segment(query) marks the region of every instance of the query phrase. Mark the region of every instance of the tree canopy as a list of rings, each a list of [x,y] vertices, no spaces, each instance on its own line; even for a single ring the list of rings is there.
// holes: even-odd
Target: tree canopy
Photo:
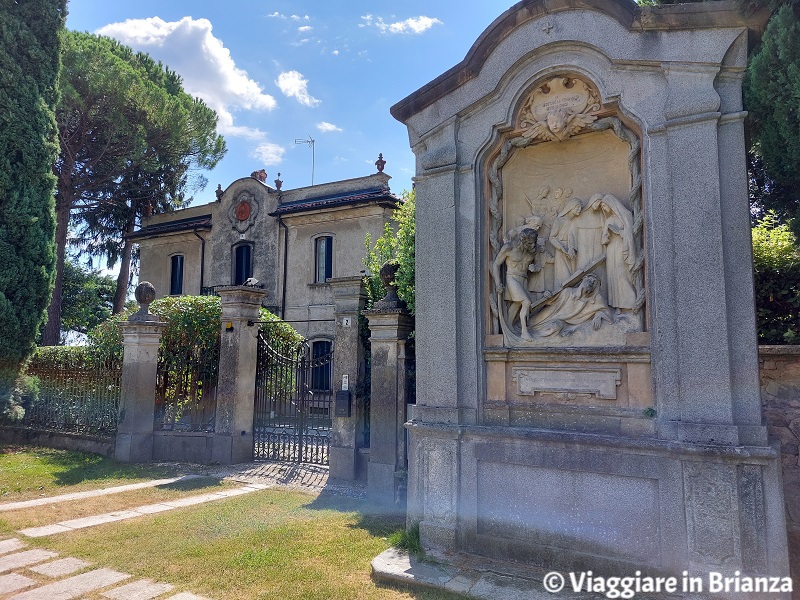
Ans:
[[[143,53],[138,53],[110,38],[77,32],[67,32],[62,57],[61,99],[56,112],[61,151],[54,168],[58,180],[56,197],[58,265],[54,293],[48,313],[48,324],[43,337],[45,344],[58,344],[65,250],[71,221],[79,251],[106,256],[108,267],[121,263],[114,305],[115,313],[122,309],[127,291],[132,245],[124,236],[132,231],[142,215],[183,207],[187,201],[187,194],[203,188],[206,182],[196,171],[214,167],[226,152],[225,141],[216,133],[217,115],[213,110],[183,90],[180,76]]]
[[[362,261],[367,270],[366,284],[368,296],[368,307],[384,297],[386,293],[379,276],[380,269],[386,263],[392,261],[398,264],[399,268],[395,276],[395,282],[398,286],[398,297],[405,302],[411,313],[415,313],[415,192],[403,191],[403,201],[394,212],[391,221],[386,223],[383,235],[373,242],[369,234],[365,237],[366,255]]]
[[[66,260],[64,267],[64,294],[61,308],[62,330],[87,334],[92,329],[108,319],[112,313],[113,299],[116,287],[115,278],[101,274],[94,270],[84,268],[73,260]]]
[[[791,225],[796,232],[800,232],[800,142],[800,20],[797,14],[798,8],[784,4],[771,18],[759,46],[752,55],[745,80],[745,105],[749,115],[749,124],[752,140],[750,166],[751,176],[751,199],[757,212],[762,215],[768,210],[773,210],[777,219]]]
[[[4,3],[0,15],[0,329],[4,333],[0,338],[0,405],[7,401],[21,363],[31,352],[49,300],[55,262],[53,239],[54,231],[53,192],[55,181],[51,169],[57,155],[56,127],[54,113],[58,92],[60,34],[66,14],[66,0],[17,0]]]

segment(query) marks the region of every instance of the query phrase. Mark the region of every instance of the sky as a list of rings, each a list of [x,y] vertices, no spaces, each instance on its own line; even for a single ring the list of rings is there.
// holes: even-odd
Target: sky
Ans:
[[[132,2],[110,2],[106,0],[69,0],[67,28],[110,36],[160,61],[182,76],[185,91],[204,100],[219,115],[218,130],[226,140],[228,153],[212,171],[201,172],[209,181],[204,190],[194,192],[194,205],[213,201],[217,183],[224,189],[235,180],[262,168],[267,171],[270,186],[279,173],[285,190],[311,185],[316,184],[373,174],[378,154],[382,152],[393,193],[411,188],[415,165],[405,126],[390,115],[389,108],[462,60],[484,29],[514,3],[494,0],[389,2],[353,0],[342,1],[186,0],[136,0]]]

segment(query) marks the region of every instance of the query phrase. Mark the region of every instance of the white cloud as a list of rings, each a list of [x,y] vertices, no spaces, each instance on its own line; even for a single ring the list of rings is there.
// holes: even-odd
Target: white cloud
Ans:
[[[342,132],[343,129],[331,123],[326,122],[322,121],[324,122],[317,123],[316,126],[318,130],[324,133],[333,132]]]
[[[297,31],[300,32],[304,33],[312,30],[314,28],[311,26],[309,26],[305,25],[307,26],[302,26],[298,27]]]
[[[277,11],[266,16],[269,18],[273,18],[286,19],[287,17]]]
[[[250,156],[255,159],[259,160],[265,166],[272,166],[280,164],[282,160],[282,157],[286,150],[282,147],[276,144],[266,142],[261,144],[260,144],[251,152]]]
[[[287,97],[294,97],[302,104],[306,106],[313,107],[320,104],[320,100],[313,97],[307,91],[308,82],[299,71],[293,70],[281,73],[275,83]]]
[[[96,33],[112,37],[137,50],[146,52],[181,75],[185,90],[192,95],[199,97],[219,114],[219,132],[226,135],[263,139],[263,133],[254,129],[234,125],[233,111],[237,109],[252,110],[272,110],[276,105],[275,97],[264,93],[259,83],[249,77],[246,71],[237,67],[229,51],[220,40],[213,35],[211,22],[206,19],[183,18],[179,21],[167,22],[158,17],[144,19],[132,19],[102,27]]]
[[[334,50],[332,53],[333,55],[338,56],[340,54],[339,50]]]
[[[309,21],[310,17],[307,15],[301,16],[292,14],[290,18],[293,20],[298,21]]]
[[[362,22],[358,27],[376,27],[381,33],[398,34],[421,34],[437,24],[444,24],[440,19],[425,16],[413,17],[392,23],[386,23],[382,17],[375,18],[370,13],[361,17]]]

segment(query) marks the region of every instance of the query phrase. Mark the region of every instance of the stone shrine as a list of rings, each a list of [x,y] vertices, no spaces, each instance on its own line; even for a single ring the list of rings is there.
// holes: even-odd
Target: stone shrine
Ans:
[[[419,522],[423,548],[457,551],[522,562],[546,569],[590,570],[607,575],[632,575],[636,569],[669,574],[720,572],[788,576],[786,530],[778,453],[768,442],[760,406],[741,86],[750,37],[761,31],[768,15],[742,16],[730,1],[643,8],[628,0],[522,0],[499,17],[478,39],[463,62],[392,107],[392,114],[406,125],[417,160],[417,405],[409,429],[409,523]]]

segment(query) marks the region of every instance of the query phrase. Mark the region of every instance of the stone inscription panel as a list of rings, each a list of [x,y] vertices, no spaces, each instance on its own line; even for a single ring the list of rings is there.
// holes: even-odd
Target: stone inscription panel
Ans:
[[[522,541],[533,546],[538,545],[567,549],[571,552],[638,559],[652,562],[660,556],[658,481],[654,479],[635,478],[603,473],[562,470],[479,460],[477,470],[478,534]]]
[[[518,395],[530,396],[538,393],[589,394],[601,399],[617,400],[617,388],[621,382],[621,369],[604,369],[582,370],[563,368],[512,368],[512,377],[517,386]]]

